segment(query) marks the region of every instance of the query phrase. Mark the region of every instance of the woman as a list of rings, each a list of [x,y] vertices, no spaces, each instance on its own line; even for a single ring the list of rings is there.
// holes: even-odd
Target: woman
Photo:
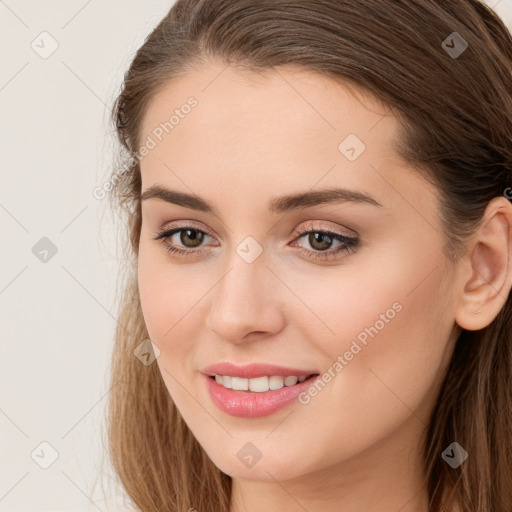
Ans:
[[[137,510],[237,512],[271,511],[492,512],[512,510],[512,347],[511,335],[512,231],[512,37],[493,10],[476,0],[436,2],[426,0],[374,1],[178,0],[136,53],[112,113],[125,157],[113,177],[112,201],[125,212],[127,263],[114,354],[108,431],[113,466]]]

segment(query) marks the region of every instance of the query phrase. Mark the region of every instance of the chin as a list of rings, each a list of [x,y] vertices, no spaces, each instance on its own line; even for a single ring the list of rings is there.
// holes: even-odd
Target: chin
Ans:
[[[302,476],[307,472],[306,468],[296,465],[296,459],[295,454],[288,459],[284,458],[278,453],[273,453],[269,455],[262,454],[260,459],[251,464],[250,460],[244,461],[243,448],[238,447],[239,443],[232,441],[232,445],[237,447],[233,451],[230,456],[226,456],[226,451],[217,455],[208,453],[213,463],[224,473],[235,479],[265,481],[265,482],[284,481],[296,478]],[[300,460],[304,458],[304,454],[301,454]],[[240,456],[238,454],[242,452]]]

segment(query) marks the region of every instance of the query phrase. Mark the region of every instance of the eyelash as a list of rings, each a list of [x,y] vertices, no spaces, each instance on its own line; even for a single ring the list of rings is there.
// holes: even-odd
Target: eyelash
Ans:
[[[323,251],[313,250],[309,250],[299,246],[299,251],[304,254],[309,258],[327,261],[332,261],[339,253],[353,253],[359,248],[360,244],[359,239],[350,237],[333,231],[316,229],[311,224],[298,230],[295,234],[293,241],[299,239],[308,234],[319,233],[344,244],[336,249]],[[183,256],[191,253],[200,254],[204,253],[206,249],[180,249],[173,245],[168,245],[167,240],[175,234],[188,229],[211,236],[210,234],[191,225],[185,225],[169,230],[164,228],[156,233],[154,239],[163,245],[165,249],[171,253]]]

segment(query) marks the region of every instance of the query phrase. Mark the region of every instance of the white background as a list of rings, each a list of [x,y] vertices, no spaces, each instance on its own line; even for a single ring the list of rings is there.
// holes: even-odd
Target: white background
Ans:
[[[76,0],[58,1],[0,0],[1,67],[0,74],[1,161],[0,214],[0,317],[2,349],[0,363],[0,512],[122,511],[122,493],[113,487],[101,433],[104,428],[104,408],[109,387],[109,360],[113,342],[116,306],[114,297],[117,260],[115,228],[104,203],[93,196],[93,189],[109,179],[112,144],[108,123],[109,110],[134,52],[173,4],[172,0],[135,1],[131,0]],[[32,253],[32,248],[42,237],[48,237],[58,250],[45,264]],[[512,29],[512,0],[492,0],[488,2]],[[30,47],[34,39],[40,52],[51,48],[49,36],[39,36],[46,30],[58,44],[57,50],[44,60]],[[60,455],[48,469],[42,469],[30,455],[43,462],[51,456],[51,449],[38,446],[46,440]]]

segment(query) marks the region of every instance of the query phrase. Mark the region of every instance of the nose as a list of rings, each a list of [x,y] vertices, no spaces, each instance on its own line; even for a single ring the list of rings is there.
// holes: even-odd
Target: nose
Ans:
[[[262,255],[250,264],[235,254],[230,260],[231,265],[218,284],[212,291],[213,296],[210,310],[205,324],[225,341],[236,344],[259,339],[277,334],[284,326],[284,316],[280,301],[281,294],[279,291],[283,286],[275,275],[267,266],[266,260]]]

